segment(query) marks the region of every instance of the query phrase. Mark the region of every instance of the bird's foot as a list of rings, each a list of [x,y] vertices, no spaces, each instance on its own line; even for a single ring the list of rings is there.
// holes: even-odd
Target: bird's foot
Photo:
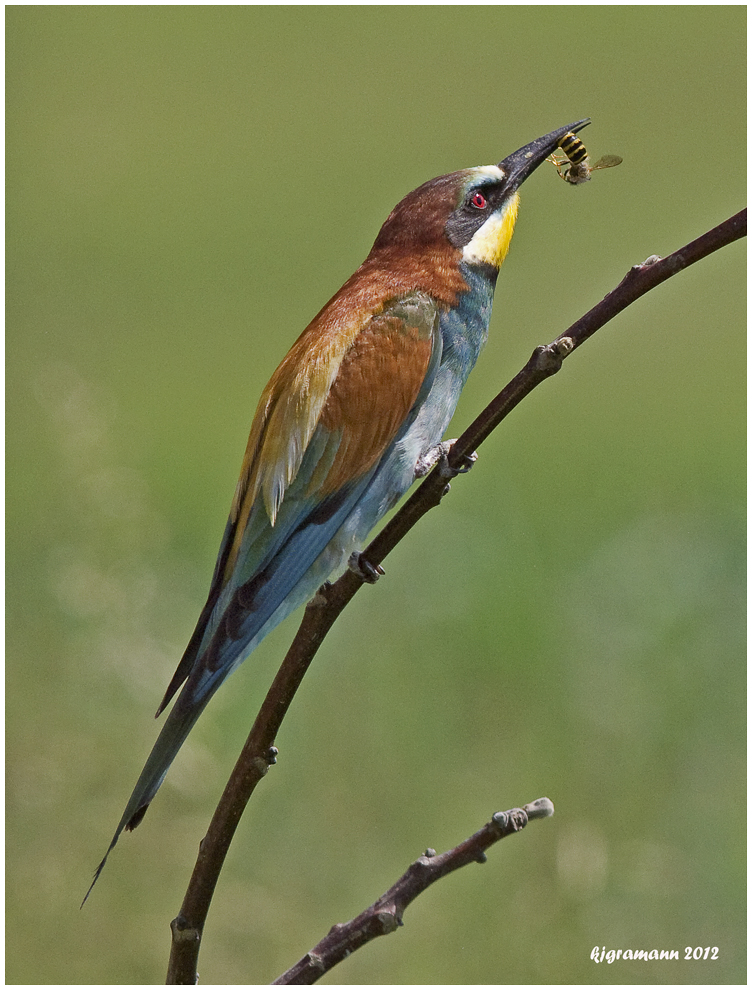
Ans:
[[[348,560],[348,568],[365,582],[371,584],[375,584],[379,577],[385,573],[384,569],[379,565],[374,565],[367,561],[361,552],[355,551],[350,556]]]
[[[455,467],[450,466],[448,462],[448,457],[442,461],[440,469],[443,477],[452,478],[458,475],[469,472],[478,459],[478,453],[474,451],[469,454],[462,455],[459,466]]]
[[[441,476],[447,479],[451,479],[462,473],[467,473],[476,461],[478,456],[476,452],[463,456],[460,466],[454,467],[449,465],[448,456],[457,440],[448,440],[436,444],[424,454],[419,457],[415,467],[415,479],[423,477],[438,463]]]
[[[444,441],[436,444],[418,458],[414,471],[414,475],[416,479],[422,478],[442,459],[446,461],[449,452],[454,441]]]

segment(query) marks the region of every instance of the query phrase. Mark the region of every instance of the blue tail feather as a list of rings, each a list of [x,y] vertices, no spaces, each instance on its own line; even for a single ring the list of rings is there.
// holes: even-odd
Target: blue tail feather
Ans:
[[[371,477],[372,471],[349,491],[346,497],[317,516],[315,510],[308,521],[290,534],[268,565],[252,601],[243,604],[242,588],[230,588],[218,598],[214,609],[222,614],[222,621],[206,624],[212,633],[199,644],[191,673],[179,667],[180,674],[187,679],[156,741],[133,791],[105,855],[97,868],[82,905],[90,894],[122,832],[134,829],[140,822],[189,732],[222,682],[278,623],[295,607],[311,596],[325,577],[314,564],[349,514]]]

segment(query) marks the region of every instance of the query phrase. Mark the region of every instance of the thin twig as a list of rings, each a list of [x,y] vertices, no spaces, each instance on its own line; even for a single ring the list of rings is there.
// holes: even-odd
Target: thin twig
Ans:
[[[303,621],[263,703],[204,838],[179,915],[172,921],[173,940],[167,979],[169,984],[195,984],[201,937],[213,893],[237,824],[258,782],[263,778],[276,756],[274,744],[279,727],[313,657],[337,617],[360,588],[364,581],[349,569],[333,584],[325,584],[306,609]],[[642,295],[685,268],[746,234],[746,209],[665,258],[652,257],[633,267],[615,289],[553,342],[536,348],[527,364],[494,399],[454,444],[448,458],[450,467],[459,468],[522,399],[547,378],[559,371],[565,358],[603,326]],[[426,512],[438,505],[448,486],[445,477],[437,467],[428,476],[363,552],[363,558],[374,566],[380,565],[387,555]]]
[[[528,821],[553,815],[554,807],[549,798],[541,798],[523,807],[495,813],[484,827],[451,850],[439,855],[430,849],[413,863],[396,883],[372,905],[351,921],[335,925],[321,941],[297,963],[275,980],[273,985],[310,985],[357,949],[379,936],[392,933],[403,924],[403,914],[409,904],[432,884],[453,871],[473,862],[484,863],[486,858],[485,850],[501,839],[519,831],[527,825]]]

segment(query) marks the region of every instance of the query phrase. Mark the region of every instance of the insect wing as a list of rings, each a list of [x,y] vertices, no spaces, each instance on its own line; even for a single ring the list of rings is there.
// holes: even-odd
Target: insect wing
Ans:
[[[623,158],[617,155],[603,155],[596,163],[590,167],[591,171],[597,169],[601,169],[615,167],[623,162]]]

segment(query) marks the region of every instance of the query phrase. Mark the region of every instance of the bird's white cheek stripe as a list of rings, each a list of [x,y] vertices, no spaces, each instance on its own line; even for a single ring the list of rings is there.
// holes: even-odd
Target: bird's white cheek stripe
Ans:
[[[463,260],[469,263],[485,263],[497,268],[501,266],[508,251],[518,213],[519,197],[516,193],[505,204],[500,211],[492,215],[475,234],[463,250]]]

